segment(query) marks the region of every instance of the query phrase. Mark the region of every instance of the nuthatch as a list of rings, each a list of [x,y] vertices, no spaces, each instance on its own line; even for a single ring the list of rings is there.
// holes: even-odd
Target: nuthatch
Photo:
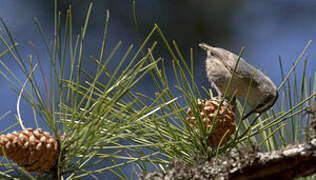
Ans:
[[[278,97],[278,90],[276,86],[269,77],[265,75],[259,70],[249,64],[241,57],[237,65],[236,70],[235,67],[239,56],[231,52],[221,48],[213,47],[209,45],[204,43],[200,43],[199,46],[203,49],[207,51],[206,66],[206,70],[208,79],[212,84],[212,85],[218,93],[219,97],[223,98],[223,96],[226,87],[232,76],[235,69],[235,73],[231,82],[227,95],[235,95],[246,99],[249,87],[249,91],[248,102],[251,109],[242,119],[246,119],[249,115],[255,112],[257,113],[261,113],[267,110],[274,105]]]

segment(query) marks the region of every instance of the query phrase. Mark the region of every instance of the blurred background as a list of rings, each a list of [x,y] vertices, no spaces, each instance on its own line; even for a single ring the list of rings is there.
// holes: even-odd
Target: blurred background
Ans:
[[[255,0],[251,1],[243,0],[238,1],[234,0],[201,0],[197,1],[187,0],[136,0],[136,7],[141,39],[145,37],[153,27],[154,23],[158,24],[168,39],[176,41],[185,57],[189,61],[189,49],[193,48],[195,63],[195,77],[200,86],[210,87],[206,77],[204,60],[207,55],[196,44],[204,42],[227,49],[238,54],[242,46],[245,46],[244,58],[251,64],[265,72],[278,86],[282,81],[279,67],[278,56],[281,55],[285,73],[287,73],[310,39],[314,41],[308,49],[306,54],[308,58],[307,73],[312,75],[316,70],[315,52],[316,24],[316,1],[312,0],[297,1],[293,0],[263,1]],[[139,43],[133,18],[133,2],[129,0],[99,0],[89,1],[59,0],[58,7],[64,17],[68,6],[72,4],[73,14],[73,25],[75,34],[79,33],[84,21],[87,10],[90,2],[93,2],[93,8],[89,23],[86,40],[84,67],[92,73],[96,64],[87,57],[91,56],[99,56],[107,8],[110,12],[110,19],[107,52],[111,51],[119,40],[123,43],[118,52],[123,54],[131,43],[139,47]],[[37,46],[42,64],[48,66],[49,62],[48,54],[38,30],[33,20],[34,16],[38,18],[49,40],[53,40],[54,20],[54,1],[32,0],[25,1],[15,0],[6,1],[2,0],[0,4],[0,15],[5,21],[19,45],[18,47],[23,58],[30,54],[36,55],[34,49],[27,41],[31,41]],[[0,121],[0,131],[15,123],[17,94],[10,90],[11,84],[1,76],[0,81],[0,116],[8,111],[12,111],[11,115]],[[34,127],[32,111],[28,104],[23,101],[22,116],[27,127]],[[137,85],[137,89],[150,96],[154,96],[155,89],[147,84],[152,82],[150,78],[146,78]],[[9,54],[1,58],[19,77],[24,82],[25,76],[17,68],[13,59]],[[171,58],[161,42],[155,53],[156,57],[162,56],[167,63]],[[167,66],[170,71],[169,76],[172,84],[172,66]],[[302,61],[296,71],[302,71]],[[0,53],[6,49],[0,44]],[[0,67],[0,71],[4,71],[4,67]],[[111,66],[115,68],[115,62]]]

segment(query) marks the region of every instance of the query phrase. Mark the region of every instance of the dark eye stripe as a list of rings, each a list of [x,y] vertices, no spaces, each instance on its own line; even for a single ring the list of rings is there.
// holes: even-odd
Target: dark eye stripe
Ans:
[[[271,95],[266,98],[265,97],[264,103],[269,103],[267,102],[271,101],[272,98],[274,98],[272,105],[273,104],[274,104],[278,98],[278,91],[276,91],[276,96],[275,97]]]
[[[260,104],[255,108],[258,109],[259,109],[264,106],[264,104]]]

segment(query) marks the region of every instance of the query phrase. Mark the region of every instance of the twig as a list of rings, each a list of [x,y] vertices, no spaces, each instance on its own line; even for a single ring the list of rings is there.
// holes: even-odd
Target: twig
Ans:
[[[22,129],[25,129],[25,127],[24,127],[20,112],[20,101],[22,96],[27,83],[31,77],[33,73],[36,69],[38,64],[35,64],[33,68],[31,73],[30,73],[28,77],[24,83],[20,92],[19,95],[17,102],[17,110],[18,120]]]

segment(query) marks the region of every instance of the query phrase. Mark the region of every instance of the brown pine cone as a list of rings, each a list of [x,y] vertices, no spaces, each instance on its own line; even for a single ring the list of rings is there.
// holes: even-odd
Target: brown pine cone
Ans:
[[[3,148],[8,159],[12,160],[29,172],[34,172],[43,173],[48,171],[55,166],[58,158],[58,144],[55,138],[49,135],[49,132],[44,132],[39,128],[33,131],[31,128],[28,128],[18,132],[15,131],[6,135],[2,134],[0,137],[0,144],[1,150],[0,155],[3,155],[2,147]]]
[[[218,145],[226,132],[228,131],[228,133],[227,133],[222,141],[221,145],[223,145],[230,140],[231,135],[235,132],[235,127],[236,129],[234,118],[235,120],[235,113],[234,106],[230,104],[225,100],[224,99],[223,103],[215,120],[216,124],[216,126],[212,133],[208,139],[208,145],[209,145],[213,147],[219,146]],[[199,111],[200,114],[202,118],[205,127],[206,125],[208,130],[212,128],[214,117],[216,116],[217,110],[220,104],[221,100],[214,98],[213,98],[209,100],[204,100],[198,99]],[[189,122],[190,126],[194,128],[195,130],[198,125],[197,118],[196,116],[195,118],[190,107],[187,112],[188,116],[187,121]]]

